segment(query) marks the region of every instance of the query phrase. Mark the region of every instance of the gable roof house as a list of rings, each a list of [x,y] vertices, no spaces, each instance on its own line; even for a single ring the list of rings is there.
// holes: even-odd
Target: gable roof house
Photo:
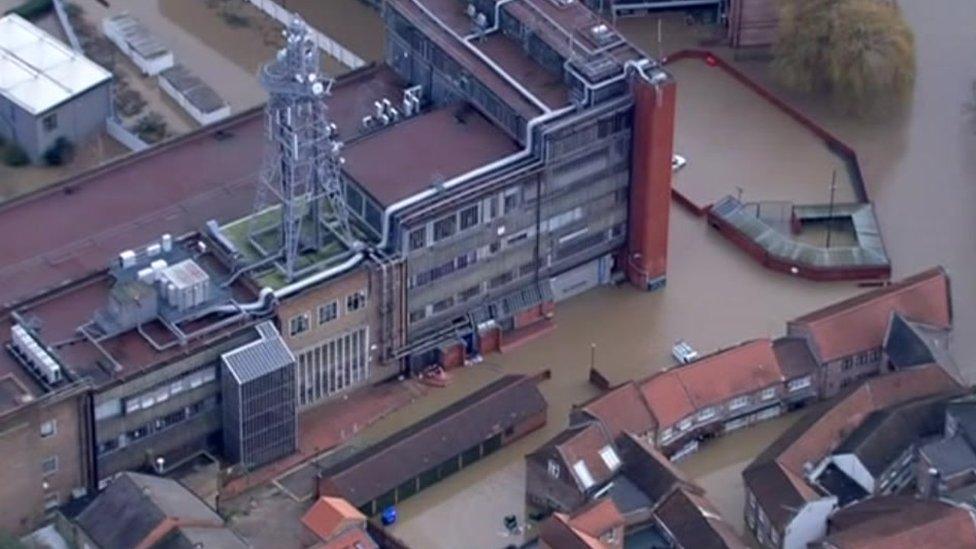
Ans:
[[[938,365],[931,364],[862,381],[839,396],[814,407],[756,458],[743,472],[746,496],[745,515],[747,526],[761,544],[773,547],[802,547],[826,534],[826,518],[838,506],[838,497],[823,486],[812,481],[813,474],[824,468],[823,460],[828,457],[875,412],[914,400],[932,396],[957,394],[961,389],[960,385]]]
[[[218,514],[192,493],[176,481],[138,473],[126,472],[121,474],[79,514],[76,520],[77,545],[101,549],[164,548],[194,547],[197,542],[205,543],[204,547],[216,549],[243,549],[248,545],[224,526],[224,521]]]
[[[822,371],[821,388],[823,396],[829,397],[835,395],[844,387],[859,378],[880,372],[882,350],[893,314],[898,314],[906,319],[945,331],[951,327],[952,319],[950,282],[944,268],[936,267],[881,288],[870,291],[796,318],[787,324],[787,335],[806,338]]]

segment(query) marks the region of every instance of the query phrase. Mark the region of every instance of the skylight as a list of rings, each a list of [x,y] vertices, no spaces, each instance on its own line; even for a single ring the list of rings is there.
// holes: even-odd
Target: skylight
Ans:
[[[573,465],[573,469],[577,477],[583,485],[584,489],[588,489],[593,486],[595,482],[584,461],[580,460]]]

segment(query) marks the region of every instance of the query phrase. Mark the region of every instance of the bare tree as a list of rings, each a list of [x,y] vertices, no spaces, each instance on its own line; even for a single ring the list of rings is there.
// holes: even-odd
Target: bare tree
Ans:
[[[907,98],[913,89],[915,73],[914,35],[894,3],[883,0],[784,0],[781,9],[778,40],[774,48],[773,69],[785,85],[802,91],[826,93],[840,106],[853,112],[864,113],[878,106],[888,106]]]

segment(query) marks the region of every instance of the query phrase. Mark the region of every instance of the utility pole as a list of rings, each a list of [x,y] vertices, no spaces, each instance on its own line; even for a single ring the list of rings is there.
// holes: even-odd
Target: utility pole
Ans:
[[[832,175],[830,190],[830,197],[827,221],[826,247],[830,249],[831,239],[831,232],[833,221],[833,212],[836,184],[836,169],[834,169]]]

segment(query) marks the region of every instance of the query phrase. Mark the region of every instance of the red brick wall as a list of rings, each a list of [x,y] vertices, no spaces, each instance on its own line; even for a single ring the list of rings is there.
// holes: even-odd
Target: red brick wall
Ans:
[[[649,289],[650,284],[664,278],[666,271],[668,233],[671,186],[676,90],[675,82],[670,77],[657,85],[652,84],[641,78],[634,78],[633,89],[635,98],[628,247],[629,256],[625,263],[628,280],[640,289]]]

